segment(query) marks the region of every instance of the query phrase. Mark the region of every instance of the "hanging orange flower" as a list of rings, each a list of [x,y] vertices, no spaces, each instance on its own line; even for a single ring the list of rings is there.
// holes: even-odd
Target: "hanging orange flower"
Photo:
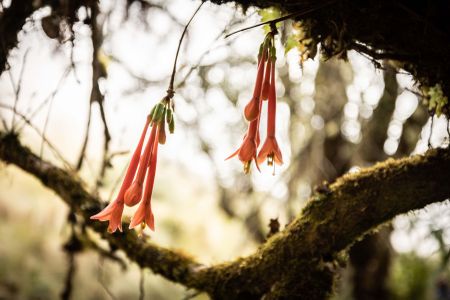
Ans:
[[[244,165],[244,173],[249,173],[252,160],[254,160],[256,165],[259,171],[259,166],[257,160],[257,149],[259,142],[259,136],[257,135],[258,123],[258,119],[257,119],[250,122],[248,130],[243,139],[241,146],[232,154],[225,160],[227,160],[237,155],[239,159]]]
[[[145,149],[143,154],[139,162],[139,167],[138,172],[135,179],[131,185],[127,190],[124,197],[125,203],[126,205],[131,207],[137,204],[141,199],[144,179],[147,171],[147,167],[150,157],[155,138],[155,135],[157,130],[157,126],[153,125],[151,133]]]
[[[254,88],[253,96],[244,109],[244,115],[247,121],[252,121],[258,117],[260,113],[260,109],[261,93],[263,83],[265,63],[266,59],[266,49],[263,47],[262,55],[260,60],[258,66],[257,76]]]
[[[168,122],[170,134],[174,131],[174,119],[172,114],[172,110],[169,99],[164,97],[161,102],[154,106],[148,118],[140,139],[139,143],[134,153],[129,166],[117,198],[113,201],[103,210],[90,218],[102,221],[109,221],[108,231],[114,232],[118,229],[122,231],[121,219],[124,205],[131,206],[141,203],[131,221],[130,228],[133,228],[141,223],[154,230],[154,220],[150,203],[155,177],[156,170],[158,143],[165,144],[165,123]],[[143,154],[142,149],[146,134],[150,125],[152,129],[145,147]],[[142,196],[142,192],[144,184],[145,179],[145,188]]]
[[[125,193],[129,188],[132,182],[136,172],[139,162],[144,141],[150,122],[150,118],[147,119],[138,144],[134,152],[126,173],[124,180],[120,189],[118,195],[115,200],[110,203],[107,207],[97,214],[90,217],[90,219],[94,219],[102,221],[109,221],[108,231],[112,233],[118,229],[122,231],[121,219],[124,205],[124,199]]]
[[[259,164],[260,163],[267,159],[268,165],[273,165],[273,162],[280,165],[283,163],[282,155],[280,150],[275,136],[276,120],[276,102],[275,69],[275,61],[273,61],[271,67],[271,81],[268,98],[268,113],[267,132],[267,136],[265,141],[260,151],[259,151],[257,160]]]
[[[269,165],[273,165],[273,161],[277,164],[283,164],[282,155],[275,137],[276,109],[275,63],[276,59],[276,51],[274,45],[274,37],[275,33],[274,31],[267,34],[265,39],[260,47],[260,53],[258,57],[258,69],[253,96],[249,103],[245,106],[244,113],[245,117],[250,123],[241,145],[228,159],[237,155],[244,165],[244,172],[249,173],[251,162],[253,159],[259,171],[259,164],[267,159]],[[261,119],[261,113],[263,100],[268,100],[268,113],[267,136],[265,141],[257,156],[258,148],[260,143],[259,126]]]
[[[158,148],[159,138],[158,139],[160,130],[158,130],[153,142],[151,157],[147,166],[148,168],[148,172],[146,180],[146,184],[144,193],[143,198],[138,208],[133,217],[129,226],[130,230],[140,224],[146,224],[150,229],[154,231],[154,218],[151,207],[151,198],[153,189],[156,170]],[[164,124],[161,125],[164,126]]]

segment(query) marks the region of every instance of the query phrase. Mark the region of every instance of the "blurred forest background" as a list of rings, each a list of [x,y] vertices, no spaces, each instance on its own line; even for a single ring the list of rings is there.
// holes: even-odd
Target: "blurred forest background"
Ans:
[[[182,49],[175,83],[176,131],[160,149],[153,204],[157,232],[146,232],[157,245],[180,249],[206,264],[222,262],[250,253],[267,238],[270,228],[283,228],[298,214],[313,190],[325,180],[332,181],[343,174],[391,157],[400,157],[424,152],[430,143],[434,148],[448,143],[447,121],[444,117],[431,120],[412,77],[405,72],[396,72],[389,61],[377,61],[378,69],[370,58],[355,52],[348,52],[348,61],[332,59],[323,62],[318,55],[300,65],[300,55],[296,47],[285,53],[284,46],[295,23],[284,22],[277,40],[278,137],[286,162],[272,174],[272,169],[264,166],[261,173],[243,174],[241,164],[237,159],[223,161],[240,143],[246,125],[241,111],[250,97],[255,76],[258,47],[265,33],[259,28],[224,39],[224,33],[260,22],[262,12],[251,8],[245,12],[231,5],[216,6],[207,2],[192,23]],[[2,131],[15,129],[23,142],[42,157],[77,173],[91,191],[110,201],[114,196],[150,108],[165,94],[180,33],[199,3],[182,0],[146,1],[101,0],[97,11],[78,10],[73,27],[47,9],[38,10],[28,20],[8,61],[9,68],[0,76],[0,114]],[[34,178],[15,167],[4,164],[0,168],[0,299],[62,299],[70,292],[73,299],[207,299],[206,295],[187,290],[129,262],[123,253],[109,251],[106,243],[93,233],[80,231],[66,204]],[[417,212],[401,216],[352,246],[347,264],[343,262],[335,299],[450,299],[449,274],[450,240],[448,204],[437,204]],[[10,5],[9,1],[1,1],[3,9]],[[79,240],[83,241],[83,248],[75,247]]]

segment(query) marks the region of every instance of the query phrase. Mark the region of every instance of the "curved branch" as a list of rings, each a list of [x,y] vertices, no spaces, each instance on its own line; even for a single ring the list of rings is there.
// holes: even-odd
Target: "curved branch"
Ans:
[[[64,170],[55,166],[48,162],[42,160],[28,149],[20,143],[16,135],[11,133],[5,134],[0,134],[0,159],[7,163],[11,163],[15,165],[39,179],[44,185],[54,191],[66,202],[68,206],[80,216],[84,218],[87,225],[92,229],[100,233],[103,238],[107,239],[112,249],[120,249],[124,251],[130,259],[134,261],[142,267],[149,267],[156,273],[161,275],[172,281],[179,282],[188,286],[194,273],[195,269],[201,266],[190,258],[180,253],[154,245],[139,238],[134,230],[128,231],[121,233],[110,234],[106,233],[106,227],[105,223],[90,220],[89,217],[101,209],[101,204],[100,199],[88,193],[85,188],[83,183],[77,179],[76,174]]]
[[[317,193],[313,195],[301,215],[288,226],[285,230],[274,236],[254,254],[238,261],[210,268],[205,277],[215,282],[204,282],[212,288],[209,293],[218,296],[227,295],[228,299],[238,298],[244,294],[262,295],[268,292],[282,277],[287,284],[295,280],[299,283],[304,281],[312,283],[320,282],[321,276],[315,276],[316,271],[326,267],[326,262],[333,262],[336,255],[356,241],[363,234],[399,214],[423,207],[431,203],[444,200],[450,197],[450,187],[448,180],[450,173],[450,151],[446,149],[429,150],[424,156],[415,156],[397,160],[391,159],[370,168],[363,169],[356,174],[348,174],[341,177],[328,187],[327,193]],[[307,299],[318,299],[312,294],[314,285],[303,285],[305,288],[295,293],[312,296]],[[322,289],[330,290],[330,286],[323,285],[316,289],[315,293],[323,293]],[[315,261],[314,268],[311,268],[311,261]]]
[[[446,149],[434,149],[421,156],[416,156],[395,160],[391,159],[356,173],[342,176],[321,193],[314,194],[301,214],[284,230],[272,237],[252,255],[232,262],[206,267],[180,253],[157,246],[139,239],[133,230],[115,234],[107,234],[105,223],[89,221],[88,217],[100,209],[99,199],[89,194],[75,175],[42,160],[19,142],[17,135],[3,133],[0,137],[0,159],[7,163],[11,163],[40,179],[43,184],[56,192],[75,212],[84,217],[87,225],[107,239],[111,246],[122,250],[141,267],[149,267],[156,273],[188,287],[206,291],[215,298],[235,299],[244,297],[247,299],[258,298],[266,294],[271,298],[287,297],[285,287],[290,287],[295,282],[299,283],[290,295],[310,295],[309,300],[330,292],[332,277],[332,265],[337,254],[344,250],[363,234],[399,214],[423,207],[431,203],[445,200],[450,197],[450,186],[447,181],[450,176],[450,151]]]

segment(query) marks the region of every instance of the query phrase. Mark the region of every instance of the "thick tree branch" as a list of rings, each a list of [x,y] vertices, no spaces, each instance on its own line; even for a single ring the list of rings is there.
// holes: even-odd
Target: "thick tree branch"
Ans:
[[[110,234],[106,233],[106,224],[102,222],[92,221],[88,218],[102,209],[101,203],[99,199],[87,192],[82,182],[78,180],[76,174],[68,172],[57,167],[48,162],[42,160],[27,148],[21,145],[16,136],[12,134],[0,135],[0,158],[7,163],[12,163],[27,172],[38,178],[43,184],[57,193],[68,205],[72,210],[85,219],[86,224],[92,229],[102,234],[103,238],[107,239],[113,249],[120,249],[127,253],[128,257],[137,263],[142,267],[149,267],[156,273],[161,275],[171,280],[185,284],[189,286],[188,282],[192,279],[195,268],[201,266],[182,254],[166,249],[157,246],[151,243],[146,242],[138,237],[135,231],[126,231],[122,233]]]
[[[237,261],[210,269],[208,278],[216,281],[212,284],[208,282],[209,286],[215,288],[210,293],[217,296],[227,294],[228,299],[237,298],[243,295],[262,295],[267,292],[283,277],[289,285],[295,278],[299,284],[305,282],[312,283],[297,293],[310,296],[304,299],[321,299],[324,291],[329,291],[330,285],[318,286],[313,284],[321,281],[321,277],[313,277],[317,270],[325,268],[324,262],[332,261],[335,255],[346,248],[367,231],[399,214],[423,207],[433,202],[446,200],[450,195],[450,186],[447,179],[450,174],[450,152],[446,149],[429,150],[425,156],[417,156],[396,160],[390,160],[362,170],[356,174],[349,174],[340,178],[330,186],[327,194],[314,194],[300,216],[283,231],[273,237],[253,255]],[[317,264],[310,264],[313,260]]]
[[[258,298],[265,294],[275,299],[295,296],[300,294],[309,295],[308,299],[320,298],[330,291],[330,282],[332,278],[332,263],[336,255],[353,243],[359,237],[371,229],[399,214],[423,207],[431,203],[446,200],[450,195],[450,187],[448,180],[450,173],[450,151],[446,149],[436,149],[428,151],[425,155],[387,161],[353,174],[345,175],[329,186],[327,193],[316,193],[312,197],[300,216],[285,229],[271,238],[252,255],[235,261],[214,266],[206,267],[181,254],[139,239],[133,230],[115,234],[107,234],[105,223],[89,221],[88,217],[100,209],[99,199],[89,194],[75,175],[54,166],[42,160],[19,142],[17,136],[3,133],[0,137],[0,159],[7,163],[11,163],[40,179],[43,184],[53,190],[76,212],[85,219],[86,224],[107,239],[111,246],[122,250],[141,267],[147,267],[170,280],[181,283],[188,287],[206,291],[216,298],[234,299],[243,297],[247,299]],[[289,295],[277,295],[277,290],[286,292],[285,286],[290,286],[296,281],[298,287]]]

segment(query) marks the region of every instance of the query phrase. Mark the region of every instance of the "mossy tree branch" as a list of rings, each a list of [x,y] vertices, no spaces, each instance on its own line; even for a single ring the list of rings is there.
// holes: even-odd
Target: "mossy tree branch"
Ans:
[[[100,233],[109,243],[112,249],[120,249],[127,253],[128,257],[142,267],[149,267],[156,273],[161,275],[173,281],[188,285],[193,273],[194,269],[201,266],[190,258],[180,253],[159,247],[151,243],[146,242],[138,237],[134,230],[126,231],[122,233],[108,234],[106,230],[108,225],[103,222],[93,221],[88,218],[102,209],[101,201],[92,194],[88,193],[82,182],[78,180],[76,175],[55,166],[48,162],[42,160],[27,148],[21,145],[15,134],[0,134],[0,159],[7,163],[11,163],[15,165],[39,179],[45,186],[56,192],[76,214],[84,219],[86,224],[92,229]]]
[[[149,267],[156,273],[188,287],[208,292],[213,297],[219,299],[258,299],[265,295],[270,299],[290,298],[302,296],[311,299],[320,299],[331,292],[333,280],[333,266],[336,256],[368,231],[399,214],[423,207],[431,203],[445,200],[450,197],[450,187],[448,180],[450,173],[450,151],[446,149],[429,150],[425,155],[387,161],[362,170],[357,173],[344,175],[322,192],[314,194],[301,214],[284,230],[272,237],[252,255],[234,261],[207,267],[180,253],[160,247],[139,239],[133,230],[111,235],[106,233],[106,227],[104,223],[90,221],[88,217],[100,209],[99,199],[89,194],[75,175],[42,160],[19,142],[17,135],[3,133],[0,137],[0,159],[7,163],[13,164],[38,178],[44,185],[53,190],[80,216],[84,218],[87,225],[107,239],[111,246],[122,250],[141,267]]]

